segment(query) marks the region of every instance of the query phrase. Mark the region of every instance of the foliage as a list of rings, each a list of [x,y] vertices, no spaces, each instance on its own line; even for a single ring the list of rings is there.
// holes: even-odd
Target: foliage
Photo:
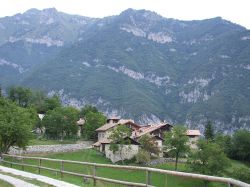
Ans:
[[[212,141],[214,138],[214,131],[211,121],[208,121],[205,127],[204,135],[206,140],[208,141]]]
[[[143,149],[140,149],[135,157],[136,157],[136,163],[141,164],[145,164],[150,162],[150,156],[149,152]]]
[[[189,146],[187,145],[188,139],[187,135],[186,137],[187,128],[186,128],[183,126],[176,125],[178,126],[174,126],[170,132],[166,132],[164,136],[164,143],[166,147],[167,151],[169,151],[173,152],[176,159],[175,160],[175,170],[177,170],[177,165],[179,156],[188,152],[189,150]]]
[[[232,145],[231,136],[229,135],[217,134],[216,133],[214,142],[220,146],[220,147],[228,157],[230,157],[232,153]]]
[[[85,117],[87,114],[87,113],[91,112],[96,113],[98,113],[98,109],[95,107],[91,105],[86,105],[85,107],[81,109],[80,114],[81,117]]]
[[[131,143],[129,139],[126,138],[129,137],[130,137],[132,133],[131,129],[127,127],[128,126],[122,124],[118,124],[118,126],[114,129],[112,131],[109,137],[107,138],[111,140],[110,147],[109,149],[114,153],[118,151],[120,155],[120,157],[123,163],[122,152],[124,145],[130,145]]]
[[[142,135],[144,136],[140,137],[139,142],[141,144],[141,148],[148,152],[149,153],[151,153],[157,155],[160,153],[160,150],[154,137],[150,137],[152,136],[145,134],[147,135]]]
[[[187,163],[189,167],[190,167],[192,171],[208,175],[220,175],[226,168],[230,166],[230,162],[229,160],[224,153],[220,146],[214,143],[210,143],[210,142],[207,143],[202,140],[201,139],[198,143],[198,150],[191,154],[189,158]]]
[[[239,167],[241,168],[236,168],[233,172],[232,174],[234,178],[247,183],[250,184],[250,169],[245,167]]]
[[[42,121],[45,127],[45,133],[46,137],[54,139],[62,139],[66,137],[67,138],[71,138],[76,136],[78,128],[77,123],[79,112],[77,109],[70,107],[58,107],[60,108],[56,108],[53,110],[49,110],[46,114]]]
[[[6,31],[0,40],[5,43],[0,47],[0,56],[7,61],[29,70],[18,74],[18,69],[7,65],[1,66],[0,72],[2,84],[8,85],[20,83],[31,87],[46,90],[59,90],[64,89],[64,93],[79,100],[83,99],[89,103],[97,103],[100,110],[109,111],[115,109],[138,121],[144,114],[147,118],[153,114],[163,119],[169,119],[180,123],[188,120],[195,125],[206,116],[213,121],[221,122],[221,128],[229,129],[229,125],[243,127],[245,122],[249,127],[250,121],[231,121],[233,114],[237,120],[241,117],[249,116],[250,102],[249,90],[247,89],[250,85],[250,75],[248,70],[250,45],[247,41],[239,40],[247,30],[233,23],[225,24],[224,20],[216,18],[197,22],[184,22],[187,26],[183,29],[183,21],[165,19],[159,17],[153,21],[144,16],[145,12],[134,11],[117,16],[110,17],[103,20],[89,19],[74,17],[60,13],[55,13],[53,17],[57,24],[52,24],[49,28],[39,22],[39,13],[28,18],[29,25],[24,25],[30,32],[18,31],[22,22],[15,24],[15,17],[9,17],[1,20],[1,24],[5,25]],[[135,17],[135,22],[138,27],[147,33],[161,33],[167,30],[171,33],[171,38],[179,42],[169,42],[169,50],[165,45],[140,37],[136,37],[132,34],[120,29],[118,25],[131,25],[130,16]],[[17,38],[39,38],[44,33],[49,33],[52,40],[61,40],[65,45],[58,47],[52,45],[48,48],[45,44],[27,45],[26,41],[13,43],[7,42],[10,37]],[[74,20],[82,19],[86,21],[86,25],[81,24]],[[79,32],[82,39],[74,45],[74,39],[78,39]],[[27,21],[27,17],[24,13],[19,19]],[[205,35],[210,36],[209,40],[204,39]],[[67,43],[73,43],[69,49]],[[147,24],[147,31],[142,27]],[[101,21],[104,27],[98,26]],[[150,11],[145,14],[151,15]],[[200,94],[191,94],[195,92]]]
[[[31,106],[35,108],[37,112],[37,113],[42,114],[46,113],[47,110],[46,107],[45,101],[47,97],[45,96],[44,92],[40,91],[34,91],[32,92],[31,101]]]
[[[33,137],[31,132],[36,120],[36,114],[34,110],[30,109],[25,109],[17,106],[13,103],[4,98],[0,98],[0,153],[7,153],[10,147],[12,146],[16,146],[22,148],[23,148],[27,145],[29,140]]]
[[[250,161],[250,131],[246,130],[239,130],[233,135],[232,140],[232,158],[233,158],[244,161]]]
[[[84,115],[85,122],[83,130],[84,131],[84,135],[86,139],[96,140],[98,135],[96,131],[95,130],[103,125],[106,121],[106,117],[100,112],[94,110],[90,110],[86,109],[85,112],[85,117]],[[84,110],[83,108],[82,112]]]
[[[21,87],[10,87],[8,91],[8,98],[14,102],[15,102],[21,107],[28,107],[30,105],[32,92],[30,89]]]
[[[55,96],[53,96],[49,98],[49,97],[45,99],[45,110],[46,112],[50,110],[52,110],[58,107],[61,107],[62,106],[59,96],[53,95]]]

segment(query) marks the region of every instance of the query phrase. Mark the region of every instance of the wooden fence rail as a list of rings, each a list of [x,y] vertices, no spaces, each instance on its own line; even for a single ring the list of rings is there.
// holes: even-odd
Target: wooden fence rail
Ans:
[[[235,186],[240,187],[250,187],[250,185],[246,183],[230,178],[219,177],[197,174],[189,173],[173,171],[153,168],[146,167],[130,166],[115,165],[107,164],[100,164],[96,163],[84,162],[65,160],[54,159],[37,157],[22,156],[3,154],[4,158],[8,158],[8,157],[21,160],[21,162],[19,163],[11,161],[4,160],[1,162],[7,163],[11,165],[17,165],[22,166],[22,169],[24,169],[24,166],[29,167],[38,168],[39,175],[41,170],[42,169],[51,171],[62,174],[61,175],[63,178],[63,174],[67,174],[82,177],[89,178],[93,179],[94,186],[96,186],[96,181],[101,181],[108,182],[116,184],[120,184],[128,186],[136,186],[153,187],[151,184],[151,173],[160,173],[165,175],[169,175],[189,178],[198,179],[206,181],[217,182],[228,184],[229,187]],[[96,170],[97,166],[99,168],[112,168],[128,170],[145,171],[146,174],[145,183],[140,183],[124,181],[107,178],[97,176]],[[85,174],[72,172],[68,171],[65,171],[64,166],[65,163],[79,164],[92,167],[92,175]],[[60,169],[56,169],[42,166],[42,161],[49,161],[56,162],[60,163]],[[24,163],[24,159],[38,160],[38,165],[26,164]]]

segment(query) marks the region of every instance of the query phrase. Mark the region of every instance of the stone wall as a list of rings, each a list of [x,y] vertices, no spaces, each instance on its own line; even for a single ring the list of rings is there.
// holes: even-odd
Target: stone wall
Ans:
[[[24,154],[35,154],[52,153],[69,152],[85,149],[90,148],[93,142],[89,141],[84,141],[84,142],[73,144],[66,144],[48,145],[41,145],[27,146],[26,150],[20,149],[13,147],[10,148],[9,154],[17,154],[15,155]]]
[[[121,152],[121,155],[120,154],[120,150],[115,153],[113,153],[110,149],[109,151],[110,146],[111,145],[107,144],[105,146],[105,153],[106,157],[110,159],[113,163],[117,162],[123,159],[123,160],[128,159],[128,160],[131,159],[138,153],[139,147],[138,145],[124,145]],[[121,147],[120,148],[121,150]],[[122,158],[121,156],[122,155]]]

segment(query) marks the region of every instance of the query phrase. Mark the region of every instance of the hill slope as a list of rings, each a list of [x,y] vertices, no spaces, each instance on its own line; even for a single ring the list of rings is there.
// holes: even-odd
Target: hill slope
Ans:
[[[64,102],[79,106],[89,103],[94,104],[107,113],[133,118],[142,123],[164,119],[174,123],[184,123],[190,126],[202,128],[208,119],[213,121],[216,125],[217,129],[229,132],[238,128],[250,128],[250,98],[249,94],[250,86],[250,31],[240,26],[224,20],[219,17],[200,21],[182,21],[164,18],[151,11],[128,9],[119,15],[100,19],[83,18],[89,23],[85,27],[75,26],[76,33],[69,37],[67,45],[55,46],[54,51],[50,48],[48,54],[44,48],[33,47],[34,52],[45,50],[39,58],[43,59],[38,64],[30,59],[31,68],[19,78],[21,84],[35,88],[43,89],[50,93],[56,93],[60,94]],[[10,42],[1,46],[0,52],[8,49],[5,45],[11,45]],[[10,79],[2,78],[1,82],[5,83]],[[11,49],[19,45],[15,44]],[[26,64],[30,60],[24,60]]]

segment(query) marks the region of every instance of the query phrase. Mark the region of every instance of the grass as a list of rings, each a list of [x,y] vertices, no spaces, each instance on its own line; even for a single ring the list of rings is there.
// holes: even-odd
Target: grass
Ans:
[[[0,180],[0,187],[15,187],[13,185],[3,180]]]
[[[68,153],[64,153],[50,154],[43,156],[45,157],[58,159],[79,161],[100,163],[111,164],[111,162],[107,159],[100,153],[94,150],[90,149],[91,150],[85,150],[74,152]],[[160,174],[156,173],[152,173],[151,182],[152,180],[152,185],[159,187],[165,186],[172,187],[170,186],[187,187],[199,187],[204,185],[204,182],[201,180],[178,177],[167,175]],[[141,171],[132,171],[118,169],[102,168],[97,168],[97,175],[103,177],[121,180],[137,182],[141,183],[145,183],[146,177],[145,172]],[[68,171],[88,174],[92,174],[93,169],[91,166],[87,166],[76,164],[71,164],[65,163],[64,169]],[[79,177],[74,176],[64,175],[62,179],[68,182],[81,186],[92,186],[92,180],[88,180],[88,183],[83,183],[83,179]],[[49,161],[43,161],[42,166],[60,169],[60,163]],[[53,172],[49,171],[41,170],[41,174],[57,179],[61,179],[60,174]],[[170,163],[166,163],[155,167],[157,168],[173,170],[174,164]],[[114,185],[108,183],[104,183],[98,181],[97,186],[120,186],[116,184]],[[36,168],[25,167],[25,171],[33,172],[34,173],[38,173],[38,169]],[[38,161],[27,159],[29,160],[25,160],[25,163],[32,164],[38,164]],[[210,187],[225,186],[224,184],[214,183],[210,183],[209,186]],[[179,164],[179,171],[186,171],[185,164]],[[14,168],[21,169],[21,166],[14,166]],[[17,162],[17,160],[14,161]]]

